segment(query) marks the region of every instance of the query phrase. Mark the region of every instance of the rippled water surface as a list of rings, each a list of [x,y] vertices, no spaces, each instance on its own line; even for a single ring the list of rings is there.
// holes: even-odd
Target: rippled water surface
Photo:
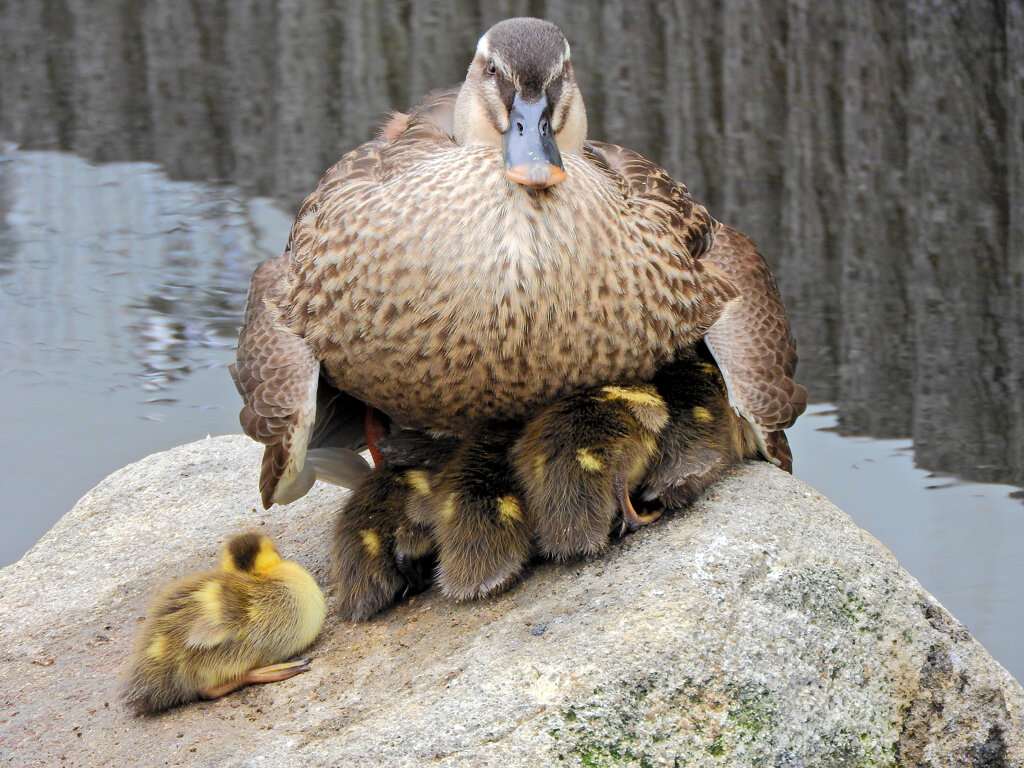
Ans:
[[[238,431],[238,397],[225,367],[232,359],[244,297],[254,265],[283,246],[290,220],[265,202],[241,199],[229,189],[169,181],[157,167],[141,164],[92,165],[68,153],[18,152],[8,147],[0,157],[0,417],[4,426],[0,460],[5,468],[0,563],[12,562],[88,489],[110,472],[151,452],[209,435]]]

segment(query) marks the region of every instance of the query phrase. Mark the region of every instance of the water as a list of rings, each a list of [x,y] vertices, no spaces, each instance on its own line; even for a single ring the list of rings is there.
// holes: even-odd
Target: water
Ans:
[[[9,146],[0,153],[0,414],[4,426],[0,460],[5,468],[2,516],[5,535],[0,543],[0,565],[14,561],[88,489],[112,471],[157,450],[211,435],[238,432],[238,396],[224,367],[231,362],[248,281],[256,264],[283,247],[290,219],[264,201],[239,198],[231,189],[171,181],[155,166],[143,164],[92,165],[70,154],[44,152],[17,152]]]

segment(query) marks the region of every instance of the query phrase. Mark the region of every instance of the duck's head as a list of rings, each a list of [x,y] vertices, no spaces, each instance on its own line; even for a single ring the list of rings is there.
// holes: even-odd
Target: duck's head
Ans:
[[[561,154],[582,152],[587,126],[585,107],[574,76],[568,43],[558,27],[549,22],[533,18],[514,18],[497,23],[481,37],[456,103],[454,118],[455,140],[462,145],[480,144],[500,147],[503,153],[507,176],[513,182],[537,189],[553,186],[566,178]]]
[[[282,559],[271,539],[267,536],[252,532],[235,535],[225,545],[221,555],[220,565],[222,570],[229,572],[257,575],[261,574],[281,563]]]

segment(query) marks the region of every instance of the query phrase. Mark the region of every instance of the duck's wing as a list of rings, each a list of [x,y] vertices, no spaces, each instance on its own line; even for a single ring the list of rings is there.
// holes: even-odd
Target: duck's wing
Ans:
[[[617,145],[598,141],[588,141],[584,151],[593,162],[605,164],[622,178],[631,204],[638,215],[650,221],[659,223],[683,241],[694,259],[699,259],[712,247],[714,221],[704,206],[692,198],[684,184],[673,179],[665,169],[636,152]]]
[[[702,257],[705,263],[725,274],[740,290],[740,296],[729,303],[719,319],[707,332],[705,341],[721,371],[728,390],[730,403],[752,427],[760,450],[765,457],[790,472],[793,459],[783,430],[790,427],[807,406],[807,390],[793,380],[798,358],[795,340],[774,278],[765,260],[751,240],[733,227],[718,223],[713,247]]]
[[[287,250],[281,257],[266,262],[257,269],[251,282],[244,322],[239,339],[235,363],[229,369],[244,403],[238,418],[245,433],[265,446],[259,484],[263,506],[268,509],[273,503],[289,503],[305,494],[317,478],[349,487],[357,483],[369,466],[357,451],[363,446],[365,406],[359,401],[337,390],[321,377],[320,364],[308,342],[279,323],[276,308],[266,300],[288,267],[290,255]]]
[[[720,280],[734,287],[717,319],[709,328],[704,338],[724,376],[733,408],[749,422],[762,455],[789,471],[792,460],[784,432],[806,408],[806,390],[792,379],[797,363],[796,346],[774,277],[755,245],[736,229],[714,221],[704,208],[691,198],[684,184],[675,181],[663,168],[634,152],[616,145],[594,141],[587,149],[621,175],[633,200],[645,217],[662,221],[681,233],[708,280]]]

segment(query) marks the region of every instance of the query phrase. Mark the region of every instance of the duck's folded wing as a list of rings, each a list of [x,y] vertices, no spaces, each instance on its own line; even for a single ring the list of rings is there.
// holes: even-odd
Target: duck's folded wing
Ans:
[[[356,450],[362,446],[364,407],[362,403],[330,386],[320,375],[320,364],[307,341],[279,324],[277,312],[265,299],[288,267],[289,256],[287,252],[282,257],[266,262],[257,269],[251,282],[244,323],[239,339],[235,364],[230,367],[233,380],[244,401],[239,417],[242,428],[247,435],[265,445],[259,484],[263,506],[268,509],[273,503],[288,503],[304,495],[318,477],[336,484],[350,486],[357,482],[369,467]]]
[[[622,177],[633,204],[643,218],[660,222],[683,240],[693,258],[698,259],[708,251],[713,241],[713,230],[715,223],[705,207],[691,197],[685,185],[673,179],[665,169],[634,151],[607,142],[589,141],[586,150],[592,153],[595,160],[605,163]]]
[[[732,227],[720,223],[716,229],[714,245],[701,260],[732,280],[740,290],[740,296],[729,303],[719,319],[707,332],[705,340],[725,379],[731,404],[752,426],[761,451],[773,462],[789,470],[792,461],[785,435],[780,431],[789,427],[806,408],[807,392],[793,378],[797,363],[796,345],[775,280],[767,264],[752,241]]]

